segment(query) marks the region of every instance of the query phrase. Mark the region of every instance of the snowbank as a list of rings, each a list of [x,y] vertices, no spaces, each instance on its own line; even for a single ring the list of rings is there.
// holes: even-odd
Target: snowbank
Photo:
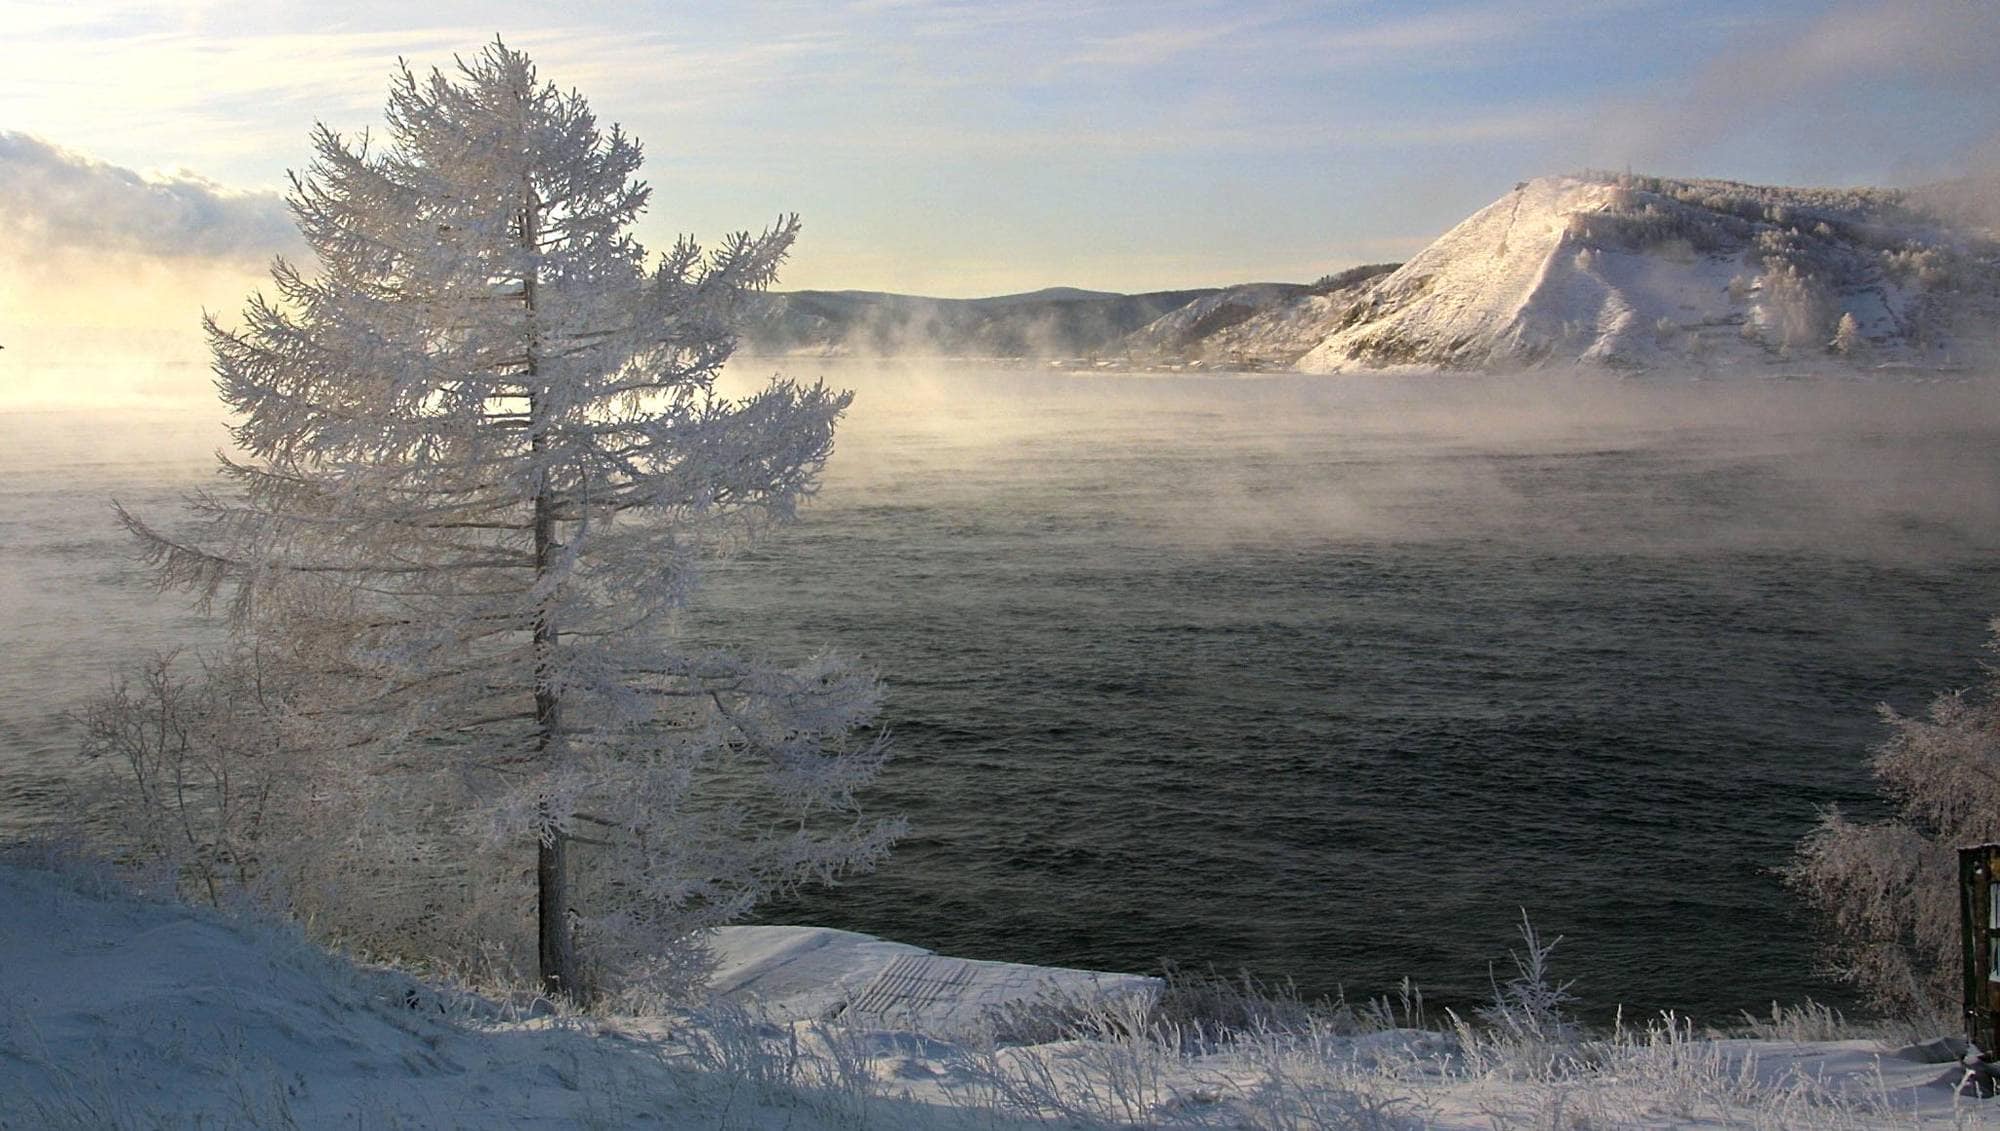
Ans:
[[[0,1127],[379,1125],[468,1126],[567,1125],[584,1111],[580,1088],[586,1075],[601,1083],[656,1070],[657,1060],[639,1048],[541,1024],[487,1025],[410,978],[355,969],[281,930],[248,928],[173,904],[148,902],[46,873],[0,866],[0,1119]]]
[[[1894,1057],[1868,1041],[1702,1040],[1672,1028],[1557,1052],[1514,1047],[1465,1031],[1290,1032],[1222,1042],[1142,1027],[1147,979],[952,959],[868,936],[813,928],[741,927],[723,933],[717,989],[766,1009],[764,1021],[728,1009],[621,1021],[514,1016],[497,1005],[333,958],[287,930],[232,922],[182,906],[137,899],[104,882],[0,865],[0,1128],[250,1126],[847,1128],[1016,1127],[1049,1117],[1069,1126],[1452,1128],[1515,1126],[1824,1128],[2000,1125],[2000,1103],[1956,1098],[1949,1066]],[[920,1038],[907,1025],[963,1025],[982,1011],[1052,993],[1110,998],[1097,1022],[1047,1044]]]

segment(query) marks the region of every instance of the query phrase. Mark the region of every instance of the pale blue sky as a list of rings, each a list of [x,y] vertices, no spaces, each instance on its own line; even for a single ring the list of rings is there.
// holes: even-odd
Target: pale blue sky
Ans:
[[[2000,118],[2000,5],[1984,0],[1849,4],[1612,0],[1585,5],[1518,0],[1450,4],[859,0],[848,4],[526,3],[50,2],[0,3],[0,126],[105,163],[150,173],[180,168],[235,190],[275,189],[303,161],[313,119],[350,131],[376,123],[397,56],[425,68],[476,50],[497,32],[646,143],[655,205],[640,234],[657,247],[682,230],[707,238],[797,210],[807,226],[781,287],[871,287],[943,295],[989,294],[1059,284],[1130,290],[1311,277],[1355,262],[1404,257],[1521,178],[1589,165],[1762,181],[1901,184],[1991,164]]]

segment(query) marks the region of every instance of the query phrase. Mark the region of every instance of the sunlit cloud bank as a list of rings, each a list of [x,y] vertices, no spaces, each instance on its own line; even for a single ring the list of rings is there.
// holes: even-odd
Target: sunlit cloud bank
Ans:
[[[187,171],[148,176],[78,154],[26,134],[0,131],[0,204],[9,219],[4,240],[26,251],[44,252],[68,250],[262,261],[278,250],[295,251],[299,246],[292,216],[277,192],[236,192]]]

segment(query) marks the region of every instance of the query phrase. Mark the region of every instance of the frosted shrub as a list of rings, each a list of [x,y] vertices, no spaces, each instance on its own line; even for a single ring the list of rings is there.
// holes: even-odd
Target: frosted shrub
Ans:
[[[1665,249],[1687,259],[1697,252],[1708,253],[1731,247],[1747,235],[1748,226],[1732,218],[1694,209],[1669,200],[1648,201],[1643,207],[1632,211],[1611,210],[1599,213],[1581,213],[1572,218],[1572,230],[1601,246],[1634,250]]]
[[[1861,988],[1875,1005],[1890,1013],[1950,1030],[1959,1000],[1959,911],[1956,848],[2000,838],[2000,673],[1989,667],[1981,689],[1940,694],[1921,717],[1881,709],[1890,734],[1873,754],[1873,772],[1896,812],[1886,820],[1858,824],[1834,807],[1825,811],[1784,874],[1788,885],[1827,918],[1833,933],[1825,956],[1833,973]]]
[[[92,797],[110,829],[104,847],[141,872],[165,871],[182,897],[222,906],[245,900],[294,914],[314,935],[373,958],[418,963],[434,971],[474,972],[483,986],[516,981],[525,957],[499,941],[518,935],[523,923],[519,909],[532,895],[517,872],[491,856],[462,850],[462,831],[436,819],[445,782],[413,794],[406,778],[332,756],[328,719],[297,702],[302,676],[291,658],[247,648],[210,656],[166,654],[153,657],[79,712],[83,756],[99,768],[102,787]]]
[[[1829,307],[1824,286],[1818,281],[1775,257],[1766,261],[1766,270],[1759,280],[1766,320],[1778,345],[1787,350],[1816,346],[1827,340]]]
[[[1475,1076],[1492,1076],[1505,1079],[1551,1080],[1579,1062],[1579,1028],[1567,1011],[1578,1000],[1570,992],[1571,982],[1554,982],[1549,958],[1562,938],[1543,940],[1523,911],[1519,932],[1524,950],[1508,952],[1516,973],[1504,983],[1495,981],[1491,1003],[1473,1011],[1485,1028],[1476,1027],[1449,1009],[1445,1013],[1457,1040],[1457,1051],[1463,1070]]]
[[[1549,960],[1562,936],[1543,941],[1524,911],[1518,928],[1525,950],[1508,952],[1517,972],[1503,984],[1495,984],[1493,1003],[1476,1011],[1480,1019],[1512,1039],[1544,1043],[1567,1043],[1575,1038],[1578,1029],[1566,1010],[1578,1000],[1569,991],[1574,982],[1553,982]]]
[[[215,905],[257,882],[279,842],[298,836],[296,818],[308,792],[293,735],[288,684],[265,658],[252,651],[235,651],[218,658],[191,658],[169,653],[155,656],[80,711],[83,756],[107,768],[110,785],[102,797],[124,842],[116,847],[139,863],[165,866],[174,874],[183,893]]]

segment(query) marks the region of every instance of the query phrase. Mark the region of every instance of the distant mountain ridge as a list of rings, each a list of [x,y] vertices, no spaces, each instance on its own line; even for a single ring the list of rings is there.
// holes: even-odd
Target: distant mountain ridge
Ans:
[[[759,296],[745,327],[746,346],[757,353],[1079,359],[1101,365],[1287,368],[1326,373],[1405,368],[1508,369],[1553,365],[1629,369],[1757,370],[1813,363],[1932,368],[2000,361],[2000,184],[1968,180],[1909,190],[1795,188],[1585,172],[1528,180],[1460,223],[1406,263],[1367,265],[1307,284],[1267,283],[1126,295],[1061,287],[984,299],[957,300],[855,291],[805,291]]]

